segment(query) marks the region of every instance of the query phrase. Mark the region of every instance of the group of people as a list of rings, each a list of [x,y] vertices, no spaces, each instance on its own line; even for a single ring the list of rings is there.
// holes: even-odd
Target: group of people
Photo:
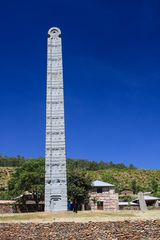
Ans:
[[[68,203],[68,209],[74,211],[72,212],[77,213],[78,209],[78,205],[77,200],[72,201],[74,202],[70,201]]]

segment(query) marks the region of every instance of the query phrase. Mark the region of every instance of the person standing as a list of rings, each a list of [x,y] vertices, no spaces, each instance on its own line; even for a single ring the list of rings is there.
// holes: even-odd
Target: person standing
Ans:
[[[78,201],[74,200],[73,205],[73,212],[77,213],[78,205],[77,206],[77,202]]]

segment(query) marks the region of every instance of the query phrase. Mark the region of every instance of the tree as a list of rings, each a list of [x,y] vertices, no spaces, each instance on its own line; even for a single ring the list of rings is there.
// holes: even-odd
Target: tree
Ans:
[[[11,193],[13,197],[15,197],[21,194],[25,191],[29,191],[37,195],[41,195],[41,198],[43,198],[44,194],[44,160],[40,159],[36,160],[29,160],[24,162],[21,167],[17,168],[10,181],[9,180],[9,184],[8,188]]]
[[[134,178],[131,182],[131,188],[134,194],[136,194],[141,191],[143,192],[144,191],[144,187],[140,185],[138,185],[136,180]]]
[[[0,166],[5,167],[15,167],[20,166],[24,163],[25,159],[24,158],[20,156],[14,157],[0,156]]]
[[[134,194],[137,194],[139,191],[139,186],[137,184],[136,180],[134,178],[131,182],[131,188]]]
[[[158,190],[159,185],[157,181],[154,179],[152,179],[150,184],[151,190],[152,191],[154,192],[152,193],[156,193]]]
[[[40,159],[36,160],[28,160],[23,163],[22,166],[18,167],[15,172],[12,176],[8,186],[9,190],[9,194],[10,193],[12,197],[16,197],[20,195],[26,191],[33,193],[34,198],[36,202],[40,200],[44,199],[44,193],[45,171],[45,163],[43,159]],[[84,203],[88,200],[88,192],[91,186],[91,180],[89,176],[87,176],[84,172],[76,171],[71,170],[73,171],[68,171],[67,177],[68,189],[68,199],[73,200],[71,201],[76,200],[79,204],[80,205]]]
[[[97,202],[98,199],[96,198],[98,197],[94,197],[91,199],[94,205],[94,209],[95,211],[95,206]]]
[[[133,164],[129,164],[128,168],[131,169],[136,169],[136,168]]]
[[[68,199],[72,201],[76,201],[80,207],[81,204],[84,204],[89,201],[87,200],[89,199],[88,192],[91,187],[91,178],[88,176],[83,172],[75,171],[70,171],[72,172],[68,172],[68,177],[67,181],[68,185]]]

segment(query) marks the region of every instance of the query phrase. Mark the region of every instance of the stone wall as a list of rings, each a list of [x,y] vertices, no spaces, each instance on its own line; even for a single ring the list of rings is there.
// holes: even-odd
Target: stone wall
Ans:
[[[134,240],[156,240],[160,239],[160,220],[146,220],[144,221],[130,221],[108,222],[96,222],[78,223],[72,222],[66,223],[68,222],[40,223],[22,223],[20,224],[16,223],[12,223],[8,224],[6,223],[0,224],[0,240],[16,240],[20,239],[27,240],[72,240],[127,240],[131,239]]]
[[[9,213],[14,213],[15,212],[15,208],[14,204],[10,203],[1,204],[0,202],[0,214]]]
[[[33,201],[33,204],[29,202],[32,202],[30,201],[29,200],[27,205],[27,201],[26,200],[26,204],[19,204],[15,202],[17,201],[7,200],[0,200],[0,214],[11,213],[29,212],[35,212],[37,211],[37,207],[35,203]],[[42,202],[39,202],[38,211],[44,211],[44,202],[40,201]]]
[[[91,192],[89,193],[90,197],[90,202],[91,210],[97,210],[97,203],[98,201],[102,201],[103,203],[103,210],[108,211],[114,211],[118,210],[119,206],[118,205],[118,194],[113,190],[108,191],[110,192],[101,192],[103,193]],[[96,202],[94,203],[93,199],[96,199]]]

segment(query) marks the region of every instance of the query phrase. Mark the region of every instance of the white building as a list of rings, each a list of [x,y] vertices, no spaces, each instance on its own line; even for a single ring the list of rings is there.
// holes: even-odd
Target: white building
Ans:
[[[92,188],[89,193],[90,199],[90,204],[91,210],[101,210],[110,211],[114,211],[118,210],[118,195],[119,194],[115,193],[114,185],[110,184],[111,183],[104,182],[97,180],[93,182],[92,183]]]

